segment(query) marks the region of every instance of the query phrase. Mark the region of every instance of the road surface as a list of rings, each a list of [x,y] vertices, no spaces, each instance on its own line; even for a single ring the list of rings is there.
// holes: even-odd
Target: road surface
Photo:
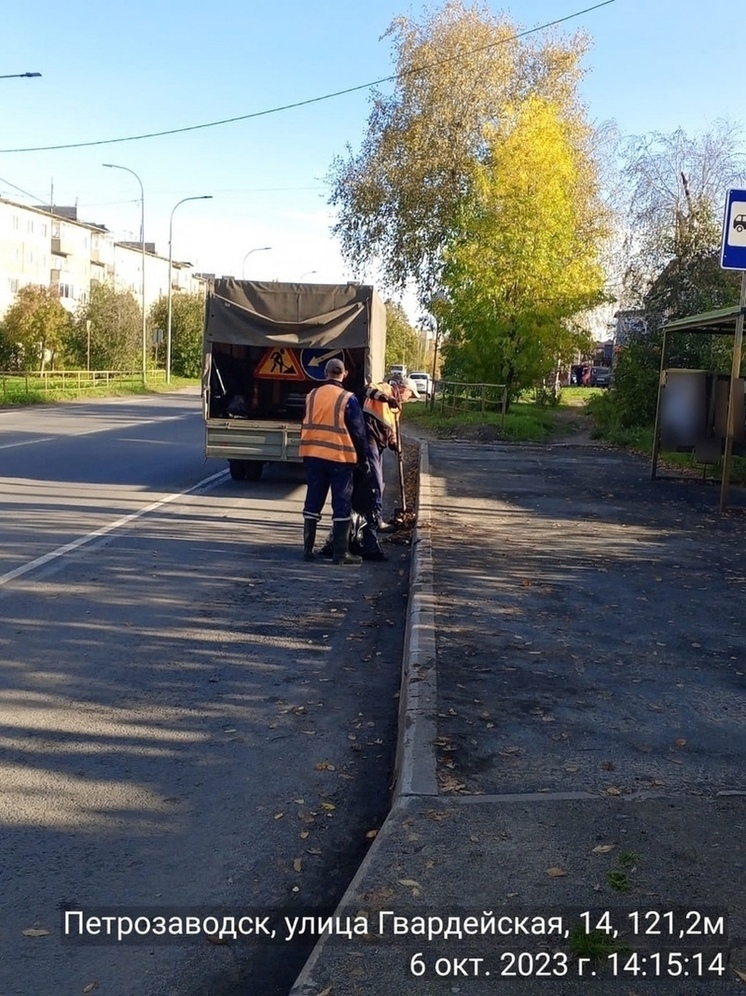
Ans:
[[[95,992],[98,996],[279,995],[288,992],[309,945],[226,939],[133,937],[123,944],[101,943],[101,932],[82,945],[62,939],[63,910],[81,910],[87,916],[300,914],[335,905],[387,811],[393,759],[408,566],[406,547],[396,547],[389,562],[344,569],[300,560],[302,468],[271,467],[259,483],[232,482],[223,464],[203,460],[199,398],[178,394],[0,411],[0,856],[0,992],[5,996],[42,996]]]

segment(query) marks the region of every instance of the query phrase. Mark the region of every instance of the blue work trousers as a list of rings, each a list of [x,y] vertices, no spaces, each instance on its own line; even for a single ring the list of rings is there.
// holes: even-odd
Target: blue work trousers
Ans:
[[[351,516],[351,503],[353,487],[353,464],[331,461],[315,457],[304,457],[306,473],[307,490],[303,513],[304,518],[319,520],[330,489],[331,489],[333,521],[349,520]]]
[[[370,476],[372,488],[372,502],[371,511],[374,517],[382,517],[383,504],[382,500],[384,488],[383,471],[383,451],[376,441],[369,439],[366,450],[371,472]]]

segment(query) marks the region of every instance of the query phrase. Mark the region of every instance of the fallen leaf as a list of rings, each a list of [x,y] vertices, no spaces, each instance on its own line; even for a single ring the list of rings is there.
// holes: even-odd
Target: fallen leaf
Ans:
[[[324,770],[335,771],[336,769],[334,765],[327,761],[323,761],[315,764],[315,770]]]
[[[280,812],[275,814],[274,817],[275,820],[278,820],[284,817],[284,812]]]
[[[568,874],[565,870],[559,867],[551,867],[546,870],[546,874],[550,877],[556,878],[557,877],[564,877]]]
[[[374,829],[375,830],[371,830],[366,833],[366,838],[370,839],[374,839],[378,834],[379,831]]]
[[[674,741],[675,746],[680,747],[682,747],[686,745],[687,741],[685,738],[679,738]]]
[[[592,853],[600,854],[604,854],[609,852],[615,848],[616,844],[600,844],[592,849]]]
[[[335,804],[327,802],[323,802],[321,805],[321,808],[329,812],[333,812],[336,808]]]
[[[460,791],[466,788],[465,784],[458,781],[455,777],[446,774],[441,777],[441,787],[443,792],[455,792]]]
[[[615,764],[612,762],[607,760],[600,763],[600,768],[603,770],[611,771],[615,770]]]
[[[332,986],[328,986],[322,991],[317,995],[320,996],[330,996],[331,992],[333,991]]]
[[[224,728],[223,732],[228,733],[235,733],[237,732],[236,728],[232,727],[228,727]]]
[[[734,972],[742,981],[746,982],[746,970],[744,970],[734,969]]]
[[[523,753],[523,748],[519,746],[508,746],[501,749],[499,753],[506,755]]]
[[[306,839],[310,836],[309,831],[302,831],[299,835],[301,839]]]
[[[622,796],[622,790],[615,786],[611,786],[606,788],[606,793],[613,796]]]
[[[42,928],[28,928],[22,931],[22,933],[24,936],[37,938],[36,937],[48,936],[51,933],[48,929]]]
[[[83,996],[86,996],[91,993],[95,991],[98,987],[98,980],[93,980],[85,986],[82,990]]]
[[[405,886],[415,888],[421,888],[421,885],[416,880],[410,879],[401,879],[396,881]]]
[[[302,861],[300,858],[296,858],[293,862],[294,871],[298,872],[302,872]]]

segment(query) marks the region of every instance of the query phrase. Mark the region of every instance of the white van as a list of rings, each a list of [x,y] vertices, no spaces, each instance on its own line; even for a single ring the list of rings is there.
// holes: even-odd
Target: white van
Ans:
[[[415,383],[419,395],[428,399],[432,396],[433,390],[433,384],[431,376],[425,372],[413,372],[409,375],[409,379]]]

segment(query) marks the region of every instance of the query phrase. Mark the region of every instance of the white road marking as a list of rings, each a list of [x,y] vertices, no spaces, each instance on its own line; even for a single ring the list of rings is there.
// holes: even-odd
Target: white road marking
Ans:
[[[42,437],[30,440],[25,440],[14,443],[0,444],[0,449],[6,449],[50,441],[54,441],[64,438],[71,438],[112,431],[122,427],[109,425],[75,432],[62,432],[57,435],[49,437]],[[154,419],[132,420],[127,427],[129,428],[194,417],[192,413],[177,415]]]
[[[146,514],[183,496],[201,491],[222,479],[227,478],[229,472],[225,470],[212,475],[185,491],[173,494],[150,504],[135,512],[120,518],[109,524],[100,528],[48,553],[5,574],[0,576],[0,586],[30,572],[83,546],[98,538],[126,525]]]
[[[185,415],[170,416],[154,419],[133,420],[125,426],[129,429],[142,426],[194,417],[192,413]],[[110,426],[84,430],[77,432],[61,433],[62,438],[70,438],[90,435],[105,432],[110,432],[123,427],[121,426]]]
[[[0,449],[5,449],[34,444],[53,440],[58,437],[43,437],[31,440],[26,440],[14,443],[0,445]]]

